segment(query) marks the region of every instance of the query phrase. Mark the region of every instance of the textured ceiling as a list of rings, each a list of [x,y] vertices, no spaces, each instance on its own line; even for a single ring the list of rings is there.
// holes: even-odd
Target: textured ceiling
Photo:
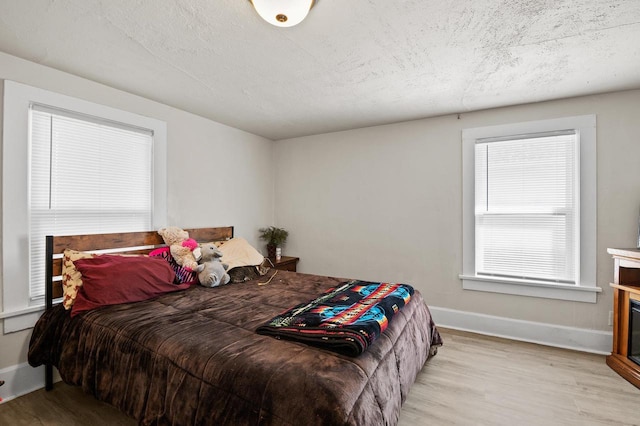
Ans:
[[[466,111],[640,87],[640,0],[348,0],[319,0],[304,22],[293,28],[276,28],[261,20],[246,0],[0,0],[0,51],[134,93],[274,140]]]

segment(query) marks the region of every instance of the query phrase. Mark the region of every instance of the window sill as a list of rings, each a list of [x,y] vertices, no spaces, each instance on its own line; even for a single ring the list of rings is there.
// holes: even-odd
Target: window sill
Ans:
[[[463,289],[469,290],[508,294],[524,296],[545,298],[590,303],[597,303],[597,293],[603,292],[600,287],[577,286],[565,284],[555,284],[544,282],[502,279],[493,277],[481,277],[473,275],[466,275],[462,274],[458,276],[462,281]]]
[[[3,330],[4,334],[15,332],[31,328],[33,328],[37,320],[41,316],[45,309],[44,305],[39,306],[35,306],[23,309],[0,313],[0,319],[4,320],[4,325]]]

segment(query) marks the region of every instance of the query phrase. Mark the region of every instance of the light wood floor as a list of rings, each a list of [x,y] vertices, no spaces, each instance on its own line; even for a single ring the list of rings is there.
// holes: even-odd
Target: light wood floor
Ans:
[[[441,330],[445,343],[437,355],[428,362],[418,377],[403,407],[399,426],[446,425],[640,425],[640,390],[631,385],[606,366],[605,357],[449,330]],[[109,406],[83,393],[81,389],[58,383],[52,393],[40,390],[0,405],[0,425],[135,425],[136,422]]]
[[[640,425],[640,390],[627,382],[606,365],[604,356],[590,354],[455,331],[441,330],[444,342],[437,355],[426,363],[403,406],[399,426],[428,425],[568,425]]]

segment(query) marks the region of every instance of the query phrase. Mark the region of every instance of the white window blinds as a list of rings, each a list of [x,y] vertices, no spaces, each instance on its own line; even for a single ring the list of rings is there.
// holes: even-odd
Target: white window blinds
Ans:
[[[142,231],[152,229],[153,199],[153,135],[151,131],[70,112],[32,104],[30,111],[30,201],[29,210],[30,232],[30,299],[36,299],[44,296],[45,235]]]
[[[578,153],[578,134],[574,130],[549,133],[477,140],[475,146],[475,248],[476,274],[522,279],[542,280],[576,284],[579,249]]]

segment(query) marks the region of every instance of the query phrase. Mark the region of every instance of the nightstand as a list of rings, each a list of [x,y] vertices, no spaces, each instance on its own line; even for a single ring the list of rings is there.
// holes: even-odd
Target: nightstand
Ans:
[[[297,264],[299,260],[299,257],[281,256],[280,260],[270,259],[273,263],[275,269],[296,272]]]

